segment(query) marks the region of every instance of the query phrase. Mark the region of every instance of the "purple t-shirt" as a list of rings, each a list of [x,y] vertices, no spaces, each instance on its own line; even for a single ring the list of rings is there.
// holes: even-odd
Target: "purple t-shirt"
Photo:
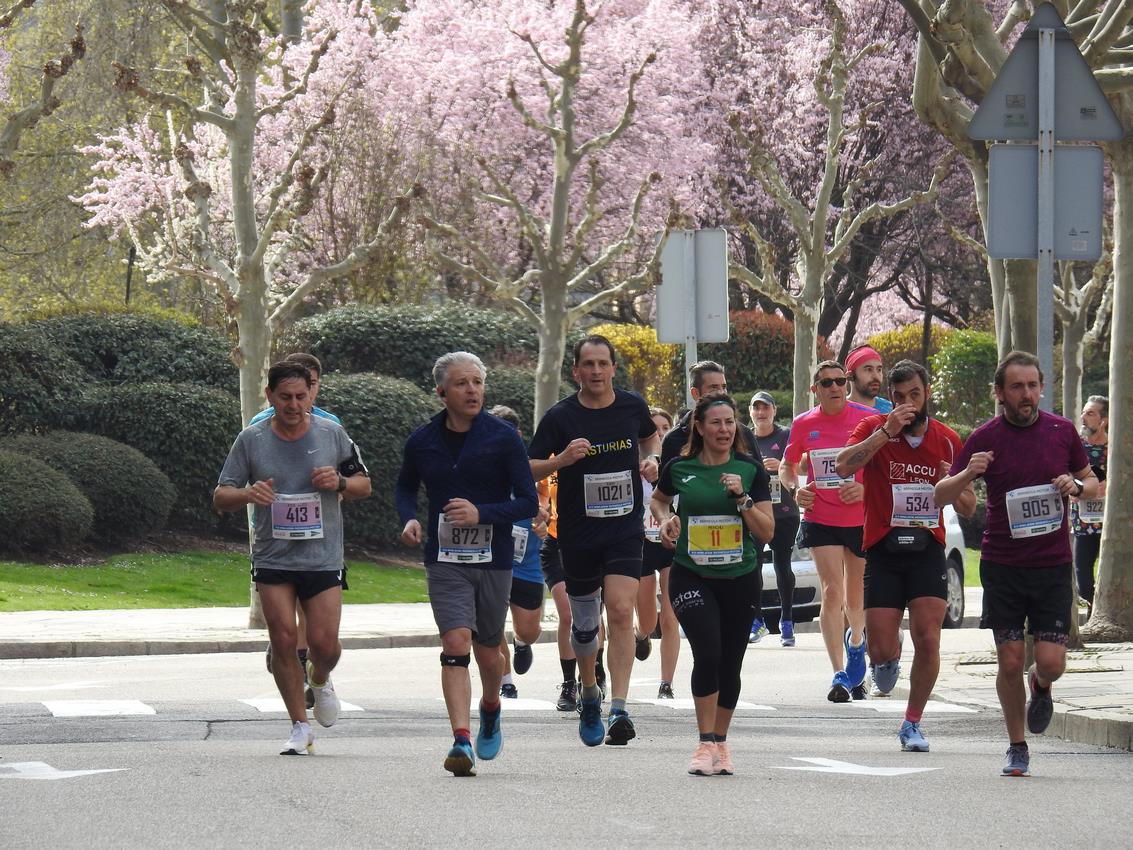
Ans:
[[[986,526],[981,547],[983,559],[1001,564],[1025,567],[1053,566],[1070,563],[1072,559],[1067,523],[1067,499],[1062,497],[1063,515],[1061,526],[1046,534],[1012,539],[1006,501],[1007,493],[1022,488],[1048,484],[1059,475],[1077,472],[1088,466],[1088,461],[1072,422],[1059,416],[1040,410],[1038,420],[1027,427],[1019,427],[1010,423],[1001,415],[979,427],[969,437],[949,473],[954,476],[965,469],[973,453],[993,451],[994,458],[984,475],[988,493]]]

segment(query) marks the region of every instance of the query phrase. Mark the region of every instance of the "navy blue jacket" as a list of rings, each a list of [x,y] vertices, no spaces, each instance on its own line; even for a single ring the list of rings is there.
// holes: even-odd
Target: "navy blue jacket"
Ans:
[[[427,534],[424,553],[425,563],[436,563],[438,554],[437,521],[445,506],[452,498],[463,498],[474,504],[478,510],[481,523],[493,525],[492,562],[480,566],[490,569],[512,569],[513,550],[512,525],[515,521],[534,517],[538,511],[538,500],[525,448],[514,426],[504,420],[482,411],[474,418],[459,456],[455,460],[443,439],[441,429],[445,428],[446,411],[442,410],[427,423],[413,432],[405,443],[402,465],[395,490],[395,502],[402,525],[417,516],[417,495],[421,483],[425,484],[428,501]]]

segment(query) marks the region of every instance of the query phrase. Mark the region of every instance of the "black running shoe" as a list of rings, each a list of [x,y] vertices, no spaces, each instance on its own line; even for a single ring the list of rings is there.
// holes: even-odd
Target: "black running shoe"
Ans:
[[[1050,724],[1053,714],[1053,703],[1051,693],[1051,687],[1040,688],[1037,683],[1036,666],[1032,665],[1029,671],[1028,680],[1030,696],[1026,710],[1027,728],[1033,734],[1041,734]]]
[[[611,712],[605,741],[606,745],[625,745],[637,735],[629,715],[624,711],[616,710]]]
[[[595,680],[597,685],[601,691],[603,700],[606,698],[606,672],[603,666],[598,663],[595,668]]]
[[[662,682],[659,687],[657,698],[660,699],[675,699],[671,684],[667,682]]]
[[[533,659],[533,652],[530,645],[517,645],[513,644],[513,660],[512,665],[515,672],[520,675],[525,674],[530,669]]]
[[[639,661],[644,661],[648,659],[651,653],[652,645],[651,638],[647,635],[645,636],[635,636],[635,658]]]
[[[518,692],[516,686],[511,683],[506,683],[501,686],[500,695],[502,698],[514,699],[518,697]]]
[[[265,660],[266,664],[267,672],[272,673],[272,647],[270,643],[267,646],[265,653]]]
[[[863,683],[856,685],[851,688],[851,695],[853,700],[866,700],[868,692],[864,682]]]
[[[572,711],[576,710],[578,703],[577,683],[573,680],[562,682],[559,699],[558,697],[556,708],[560,711]]]

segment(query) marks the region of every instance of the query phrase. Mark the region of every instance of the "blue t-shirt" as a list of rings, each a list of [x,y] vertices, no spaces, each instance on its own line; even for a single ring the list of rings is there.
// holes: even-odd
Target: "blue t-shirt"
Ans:
[[[514,543],[513,564],[513,578],[540,584],[544,581],[540,557],[541,539],[531,530],[533,519],[529,518],[513,522],[513,539]]]
[[[875,399],[875,403],[874,408],[877,413],[886,414],[890,413],[893,409],[894,405],[891,401],[878,395]]]

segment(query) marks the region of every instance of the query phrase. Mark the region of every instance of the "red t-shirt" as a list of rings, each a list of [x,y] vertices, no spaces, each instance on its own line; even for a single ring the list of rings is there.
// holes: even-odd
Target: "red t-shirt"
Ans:
[[[962,452],[962,443],[957,433],[931,417],[921,443],[915,449],[902,432],[878,450],[863,468],[865,489],[863,547],[867,549],[882,540],[895,525],[924,527],[933,515],[937,524],[932,530],[939,543],[945,544],[945,530],[942,513],[932,498],[931,487],[946,476],[955,459]],[[886,422],[885,415],[874,415],[858,423],[846,445],[855,445],[865,440]]]
[[[845,445],[848,437],[860,420],[876,415],[875,411],[849,401],[839,415],[824,414],[819,406],[796,417],[792,424],[783,458],[797,465],[805,452],[808,457],[808,480],[816,484],[814,505],[803,513],[803,520],[838,527],[855,527],[863,524],[862,503],[843,504],[839,496],[839,480],[834,472],[834,458]],[[862,478],[859,470],[853,479],[860,482]]]

